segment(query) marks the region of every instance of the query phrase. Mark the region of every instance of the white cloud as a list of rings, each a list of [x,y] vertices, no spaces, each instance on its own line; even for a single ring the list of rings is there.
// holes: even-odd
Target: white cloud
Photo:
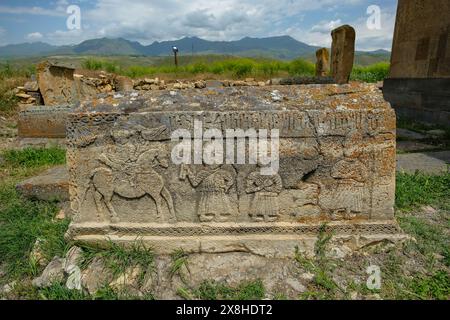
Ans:
[[[353,21],[344,21],[340,19],[329,21],[322,21],[308,30],[293,27],[285,30],[286,34],[290,34],[297,39],[312,45],[324,47],[330,47],[332,42],[331,35],[332,30],[342,24],[348,24],[354,27],[356,32],[356,45],[358,50],[369,51],[381,49],[391,50],[393,36],[395,25],[395,19],[396,17],[395,8],[384,8],[381,13],[381,30],[370,30],[367,26],[367,20],[368,16],[363,16]]]
[[[26,37],[27,40],[33,41],[37,41],[42,39],[43,37],[43,35],[39,32],[32,32],[34,33],[29,33]]]
[[[390,12],[383,13],[383,29],[375,32],[365,28],[366,11],[362,10],[360,19],[349,20],[346,12],[338,10],[367,2],[367,0],[205,0],[167,0],[163,1],[133,0],[97,0],[95,4],[87,6],[85,0],[53,0],[53,9],[0,6],[0,13],[30,14],[56,16],[67,16],[66,9],[68,4],[76,3],[80,5],[82,30],[68,31],[62,24],[59,30],[46,34],[44,38],[54,44],[74,44],[89,39],[101,37],[122,37],[148,44],[154,41],[177,39],[186,36],[196,36],[210,40],[237,40],[246,36],[257,37],[280,35],[290,35],[301,41],[318,46],[331,46],[330,31],[341,24],[347,23],[353,25],[357,31],[357,49],[389,48],[392,37],[395,15]],[[309,28],[304,26],[304,19],[312,14],[319,17],[322,12],[326,16],[330,16],[330,12],[336,12],[328,20],[324,20]]]

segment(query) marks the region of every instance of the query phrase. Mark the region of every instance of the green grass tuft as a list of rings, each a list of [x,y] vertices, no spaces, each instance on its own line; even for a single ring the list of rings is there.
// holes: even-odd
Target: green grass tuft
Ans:
[[[388,62],[384,62],[364,67],[360,66],[354,66],[351,76],[351,80],[360,81],[371,83],[375,83],[379,81],[383,81],[389,75],[390,65]]]
[[[242,282],[239,286],[235,287],[231,287],[224,284],[213,281],[206,281],[201,284],[198,288],[193,291],[195,296],[199,299],[204,300],[260,300],[264,298],[265,294],[265,289],[263,284],[261,280],[258,280],[250,282]]]
[[[419,173],[411,175],[412,174],[397,173],[396,190],[396,206],[397,210],[404,211],[415,209],[417,207],[423,205],[436,205],[445,209],[450,209],[450,174],[448,173],[441,176],[432,176]]]

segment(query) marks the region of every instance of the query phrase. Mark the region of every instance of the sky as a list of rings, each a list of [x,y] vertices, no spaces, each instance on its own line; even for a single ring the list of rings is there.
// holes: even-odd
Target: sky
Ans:
[[[330,46],[331,42],[330,30],[343,24],[350,24],[356,29],[357,35],[356,48],[362,50],[391,49],[395,20],[397,0],[52,0],[48,1],[28,0],[0,0],[0,46],[19,43],[40,41],[56,45],[77,44],[85,40],[104,37],[113,38],[121,37],[147,45],[155,41],[174,40],[189,36],[195,36],[208,40],[238,40],[244,37],[263,37],[288,35],[300,41],[317,46]],[[80,7],[80,29],[71,30],[66,26],[71,14],[66,11],[71,4]],[[373,11],[367,14],[368,6],[377,5],[380,10],[380,25],[376,28],[368,28],[367,20],[374,21]]]

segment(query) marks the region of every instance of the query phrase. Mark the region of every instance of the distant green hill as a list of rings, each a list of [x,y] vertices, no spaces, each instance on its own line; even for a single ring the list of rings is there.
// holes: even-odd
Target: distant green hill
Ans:
[[[289,36],[279,36],[264,38],[253,38],[247,37],[237,41],[210,41],[194,37],[187,37],[173,41],[155,42],[147,46],[121,38],[115,39],[104,38],[88,40],[73,46],[54,46],[40,42],[11,45],[0,47],[0,58],[14,58],[35,57],[56,55],[125,56],[143,56],[154,57],[171,55],[173,45],[178,48],[181,56],[213,54],[228,55],[247,57],[261,57],[285,60],[290,60],[301,57],[311,61],[315,61],[315,52],[318,48],[296,40]],[[371,52],[356,52],[356,64],[367,65],[390,59],[390,52],[382,50]]]

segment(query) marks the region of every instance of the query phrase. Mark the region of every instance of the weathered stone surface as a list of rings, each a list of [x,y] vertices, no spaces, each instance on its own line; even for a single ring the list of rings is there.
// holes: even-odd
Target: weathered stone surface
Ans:
[[[135,292],[139,290],[139,282],[143,271],[140,266],[132,266],[127,268],[123,274],[121,274],[108,285],[115,290],[120,292],[123,291],[130,291]]]
[[[78,101],[78,97],[75,86],[74,77],[74,73],[75,69],[65,66],[56,65],[47,61],[40,63],[37,67],[37,80],[39,84],[39,88],[44,100],[46,106],[72,104]]]
[[[120,92],[121,91],[131,91],[134,89],[133,82],[130,78],[123,76],[118,76],[115,78],[115,82],[116,90]]]
[[[330,70],[330,63],[329,52],[327,48],[322,48],[316,51],[316,77],[323,77],[327,76]]]
[[[133,242],[138,237],[158,253],[169,253],[181,247],[188,253],[201,252],[205,253],[241,251],[267,256],[291,256],[295,245],[311,251],[321,225],[326,222],[338,239],[350,239],[356,249],[361,235],[373,239],[396,238],[399,231],[394,219],[395,163],[395,114],[374,85],[354,84],[342,86],[330,85],[222,88],[207,91],[188,89],[181,91],[154,91],[141,94],[134,92],[116,96],[106,96],[84,103],[70,116],[68,132],[68,157],[71,203],[75,216],[67,236],[76,241],[101,243],[110,240],[119,243]],[[279,129],[279,174],[263,177],[258,166],[249,164],[199,165],[176,165],[169,159],[172,148],[179,143],[170,141],[171,134],[179,128],[192,133],[195,119],[205,128],[216,128],[220,133],[228,129]]]
[[[64,263],[64,259],[57,257],[55,257],[47,266],[40,277],[34,279],[32,282],[33,285],[40,288],[51,286],[53,283],[57,283],[63,281],[64,277],[64,268],[63,270]]]
[[[103,259],[96,257],[81,274],[81,279],[82,287],[86,289],[90,293],[88,294],[94,295],[98,290],[107,285],[112,281],[112,274],[109,270],[105,265]]]
[[[30,106],[20,108],[18,124],[18,133],[20,138],[66,138],[66,122],[67,116],[71,109],[69,106]]]
[[[67,168],[63,165],[52,168],[37,176],[28,179],[20,183],[16,186],[17,190],[25,196],[29,198],[50,201],[56,200],[63,201],[69,200],[69,177]]]
[[[446,126],[450,123],[450,75],[450,57],[449,53],[450,33],[449,23],[450,19],[450,2],[446,0],[425,1],[421,0],[399,0],[398,5],[393,43],[389,78],[385,80],[383,91],[386,98],[396,110],[399,117],[416,121],[432,123],[439,123]]]
[[[29,81],[25,83],[24,88],[26,91],[33,92],[38,92],[39,90],[39,86],[37,81]]]
[[[332,31],[331,35],[333,40],[332,44],[331,61],[331,71],[332,75],[337,83],[340,84],[348,83],[352,70],[354,61],[355,47],[355,42],[356,34],[354,28],[348,25],[344,25]]]
[[[64,270],[66,273],[70,273],[70,271],[71,267],[76,266],[80,267],[79,266],[83,258],[82,253],[83,255],[83,252],[81,248],[74,246],[67,252],[65,259]]]

